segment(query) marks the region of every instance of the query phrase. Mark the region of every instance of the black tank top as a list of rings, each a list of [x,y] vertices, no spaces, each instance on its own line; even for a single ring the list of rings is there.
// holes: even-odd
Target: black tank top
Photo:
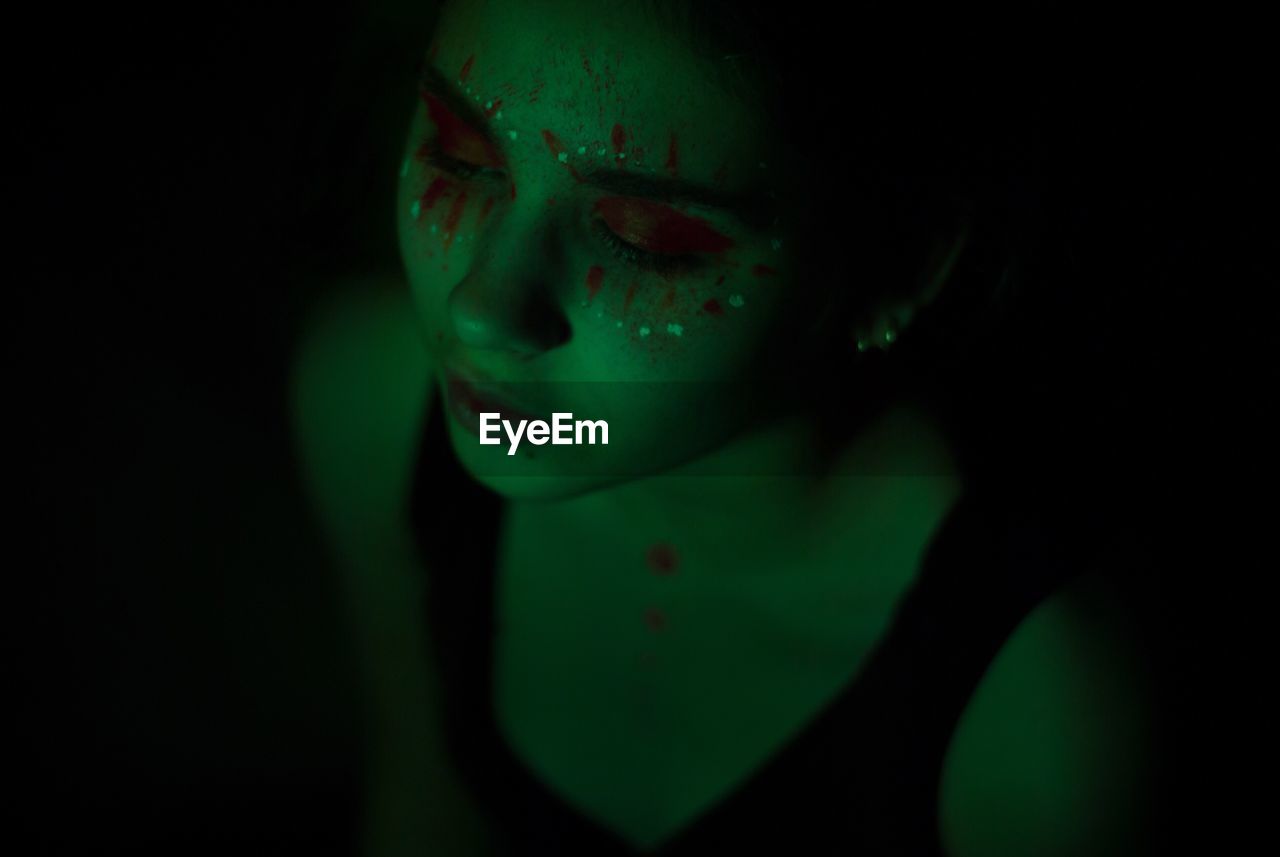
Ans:
[[[932,539],[916,580],[901,601],[889,628],[858,673],[810,722],[725,797],[657,848],[640,852],[557,796],[512,752],[495,725],[491,689],[495,592],[495,548],[503,511],[501,499],[466,476],[452,452],[439,409],[433,409],[416,469],[410,513],[427,574],[427,615],[445,697],[442,716],[451,759],[490,821],[505,854],[565,857],[652,854],[664,857],[705,857],[712,854],[939,855],[938,800],[942,763],[955,726],[981,676],[1020,620],[1069,576],[1077,564],[1023,503],[997,503],[970,490],[959,500]]]

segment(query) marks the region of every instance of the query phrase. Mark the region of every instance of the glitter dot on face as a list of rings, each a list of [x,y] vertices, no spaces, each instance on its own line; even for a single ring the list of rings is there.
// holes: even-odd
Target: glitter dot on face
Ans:
[[[667,326],[667,332],[675,336],[682,336],[683,330],[682,324],[674,323],[669,323]]]
[[[652,332],[648,326],[641,326],[638,332],[641,337],[647,337]]]
[[[511,129],[508,133],[509,138],[513,141],[517,139],[518,135],[517,131]]]
[[[668,543],[656,543],[649,548],[646,554],[646,561],[648,566],[654,574],[661,576],[667,576],[675,573],[679,563],[679,559],[675,549]]]
[[[731,307],[737,308],[741,308],[745,303],[741,294],[734,294],[729,297],[728,301]]]

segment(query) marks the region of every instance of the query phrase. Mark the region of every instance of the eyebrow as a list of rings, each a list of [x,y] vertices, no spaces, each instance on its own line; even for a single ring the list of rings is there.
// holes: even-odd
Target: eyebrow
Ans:
[[[776,216],[776,202],[764,193],[736,192],[678,178],[627,172],[614,168],[601,169],[597,168],[582,175],[583,182],[599,189],[619,195],[641,197],[669,203],[684,203],[718,209],[734,216],[745,224],[754,228],[763,228],[773,224]]]
[[[764,191],[734,191],[677,177],[644,174],[612,167],[602,168],[596,167],[579,175],[583,183],[612,194],[644,198],[667,203],[683,203],[716,209],[733,216],[751,228],[762,229],[773,224],[777,216],[777,200]],[[418,76],[419,87],[439,99],[459,118],[492,143],[501,145],[486,115],[479,107],[479,102],[468,99],[446,75],[433,65],[424,61]]]

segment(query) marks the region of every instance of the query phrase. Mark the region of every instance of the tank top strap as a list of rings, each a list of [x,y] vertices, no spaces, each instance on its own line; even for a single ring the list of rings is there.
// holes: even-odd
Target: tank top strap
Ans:
[[[699,819],[660,853],[684,857],[726,847],[767,846],[797,853],[933,855],[942,853],[937,825],[940,779],[950,739],[975,687],[1018,623],[1071,574],[1071,567],[1055,548],[1048,529],[1038,525],[1032,508],[976,491],[960,499],[933,537],[915,583],[901,601],[890,626],[855,679],[812,722],[734,793]]]

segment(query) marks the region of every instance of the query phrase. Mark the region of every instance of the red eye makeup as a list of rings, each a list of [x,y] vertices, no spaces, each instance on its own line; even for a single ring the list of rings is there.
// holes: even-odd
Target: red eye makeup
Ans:
[[[718,231],[703,219],[682,213],[664,203],[630,197],[606,197],[595,204],[595,212],[618,238],[644,252],[659,256],[690,256],[700,254],[720,254],[734,246],[733,240]]]
[[[430,91],[423,89],[421,96],[427,108],[429,117],[436,130],[435,147],[447,157],[476,167],[500,169],[504,166],[503,158],[490,141],[481,133],[455,114],[444,101]]]

